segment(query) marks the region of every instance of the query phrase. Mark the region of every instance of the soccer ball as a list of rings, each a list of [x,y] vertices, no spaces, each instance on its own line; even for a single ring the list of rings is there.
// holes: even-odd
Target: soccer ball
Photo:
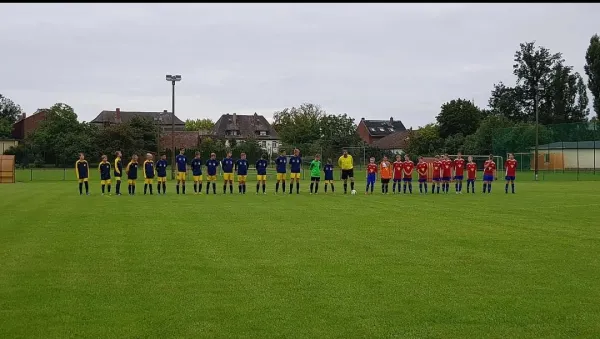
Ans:
[[[356,193],[356,190],[352,190],[351,193],[352,195],[356,195],[357,191]]]

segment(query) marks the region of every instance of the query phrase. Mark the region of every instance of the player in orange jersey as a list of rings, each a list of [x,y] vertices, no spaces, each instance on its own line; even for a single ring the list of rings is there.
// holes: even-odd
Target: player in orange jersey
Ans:
[[[392,178],[392,165],[388,160],[387,156],[384,156],[382,161],[381,161],[379,165],[379,169],[382,186],[382,193],[384,194],[388,194],[389,188],[389,183]]]

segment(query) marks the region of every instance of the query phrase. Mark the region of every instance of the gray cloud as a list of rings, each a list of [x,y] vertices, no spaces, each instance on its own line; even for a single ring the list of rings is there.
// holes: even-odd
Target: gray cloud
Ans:
[[[18,103],[28,112],[62,101],[74,107],[81,120],[91,120],[100,110],[118,107],[124,110],[161,110],[170,108],[170,85],[164,79],[165,73],[182,73],[183,81],[177,84],[177,115],[183,118],[209,117],[214,119],[226,112],[251,113],[256,111],[270,117],[273,111],[305,102],[318,103],[331,113],[347,113],[358,120],[362,117],[386,119],[393,116],[414,127],[433,121],[442,103],[457,97],[474,99],[478,105],[485,106],[493,84],[500,81],[513,83],[512,58],[520,42],[534,40],[556,52],[562,52],[567,62],[583,73],[584,56],[590,36],[596,32],[600,6],[596,4],[339,4],[1,4],[2,19],[0,23],[0,91]]]

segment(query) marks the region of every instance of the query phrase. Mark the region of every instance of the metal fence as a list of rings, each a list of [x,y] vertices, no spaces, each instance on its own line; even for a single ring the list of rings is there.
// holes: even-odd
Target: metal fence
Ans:
[[[600,124],[596,122],[547,125],[540,125],[538,135],[538,180],[600,180]],[[520,178],[535,180],[535,141],[536,133],[534,125],[525,125],[516,127],[498,130],[493,134],[493,154],[506,155],[513,152],[518,163],[518,171],[521,172]]]

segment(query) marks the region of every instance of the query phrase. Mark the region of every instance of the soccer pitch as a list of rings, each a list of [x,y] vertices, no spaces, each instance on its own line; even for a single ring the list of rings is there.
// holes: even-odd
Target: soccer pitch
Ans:
[[[341,195],[342,185],[337,181],[335,194],[324,195],[322,182],[319,195],[308,195],[308,180],[302,180],[301,195],[274,195],[274,181],[268,182],[268,195],[254,195],[255,185],[250,181],[247,195],[222,195],[222,183],[217,184],[217,195],[193,195],[190,182],[185,196],[175,195],[174,182],[169,181],[167,196],[145,196],[138,180],[137,196],[101,196],[97,179],[90,182],[92,196],[79,196],[76,182],[35,182],[0,186],[2,218],[0,222],[0,338],[525,338],[600,338],[600,182],[517,182],[517,195],[505,195],[503,181],[495,182],[491,195],[481,195],[481,180],[473,194],[449,195],[381,195],[378,183],[374,195],[364,196],[364,182],[357,183],[358,195]]]

